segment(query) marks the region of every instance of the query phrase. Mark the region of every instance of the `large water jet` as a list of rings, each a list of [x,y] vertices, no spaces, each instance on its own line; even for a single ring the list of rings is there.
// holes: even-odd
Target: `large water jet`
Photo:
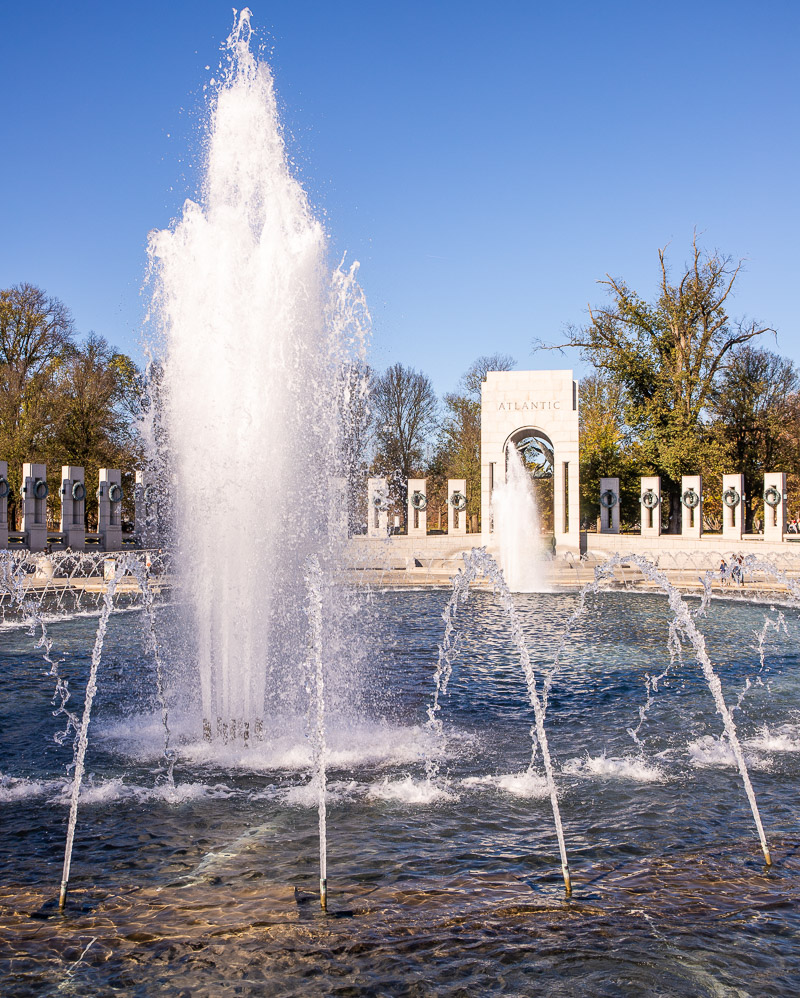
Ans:
[[[510,442],[507,448],[507,466],[505,482],[498,484],[492,495],[493,543],[507,583],[512,592],[541,592],[547,590],[544,568],[544,550],[541,531],[541,522],[532,481],[517,447]]]
[[[154,278],[153,317],[163,334],[162,417],[169,441],[176,552],[187,612],[180,628],[185,690],[199,684],[198,715],[206,738],[258,737],[277,718],[303,715],[304,704],[297,681],[305,655],[304,566],[309,557],[317,558],[323,572],[340,562],[347,526],[348,393],[360,390],[356,368],[363,352],[367,315],[355,277],[357,267],[331,269],[327,262],[327,238],[289,164],[269,67],[251,53],[250,11],[243,10],[227,43],[227,60],[210,102],[202,198],[186,201],[180,218],[168,229],[151,234],[149,248]],[[331,600],[321,610],[328,632],[338,628],[339,609]],[[332,668],[328,700],[344,692]],[[352,699],[355,676],[349,671],[347,697]]]

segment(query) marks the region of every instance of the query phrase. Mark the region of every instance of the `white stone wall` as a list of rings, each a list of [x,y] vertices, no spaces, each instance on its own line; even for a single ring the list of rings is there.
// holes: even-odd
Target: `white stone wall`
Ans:
[[[681,534],[663,534],[656,538],[643,537],[636,533],[616,535],[589,533],[585,535],[587,556],[590,561],[595,557],[608,557],[614,554],[643,554],[664,568],[684,568],[688,570],[702,567],[717,570],[723,557],[730,563],[730,557],[739,554],[771,558],[778,555],[800,556],[800,542],[789,540],[794,535],[788,534],[783,543],[766,543],[762,535],[748,535],[735,539],[727,538],[720,534],[705,533],[699,538],[685,537]]]
[[[578,390],[571,370],[553,371],[527,371],[489,372],[482,386],[481,399],[481,509],[484,543],[491,544],[491,495],[493,487],[505,481],[506,465],[506,448],[509,438],[521,430],[538,431],[549,438],[554,448],[554,521],[557,551],[579,551],[579,469]]]

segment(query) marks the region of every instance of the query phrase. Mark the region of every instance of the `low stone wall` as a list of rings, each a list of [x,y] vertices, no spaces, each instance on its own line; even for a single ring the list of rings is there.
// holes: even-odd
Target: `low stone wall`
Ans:
[[[460,562],[462,554],[481,544],[482,534],[470,534],[452,537],[442,534],[421,537],[394,535],[379,539],[362,536],[352,537],[348,545],[348,559],[352,568],[394,569],[399,570],[419,568],[435,569],[445,567],[445,563]]]
[[[792,560],[800,558],[800,534],[795,541],[787,538],[783,543],[766,543],[761,535],[746,535],[739,541],[717,535],[706,534],[699,538],[688,538],[681,535],[663,534],[657,537],[645,537],[635,534],[602,534],[584,533],[582,537],[582,548],[584,559],[589,560],[606,558],[615,553],[643,554],[663,567],[682,567],[689,562],[698,569],[718,568],[723,556],[728,562],[733,555],[755,555],[776,562],[787,557]]]
[[[800,569],[800,540],[766,544],[760,536],[747,536],[737,543],[718,535],[706,535],[696,540],[678,535],[662,535],[658,537],[644,537],[634,534],[599,534],[583,533],[581,539],[586,545],[581,555],[571,550],[561,551],[550,561],[548,571],[557,585],[589,581],[596,564],[615,554],[643,555],[663,570],[687,573],[696,581],[697,573],[718,569],[723,558],[730,564],[733,557],[753,555],[767,559],[777,568],[794,573]],[[463,555],[474,547],[481,547],[486,539],[481,533],[458,537],[435,535],[416,537],[396,535],[383,538],[353,537],[348,546],[347,568],[358,573],[378,574],[387,583],[394,579],[399,583],[443,579],[453,575],[461,566]]]

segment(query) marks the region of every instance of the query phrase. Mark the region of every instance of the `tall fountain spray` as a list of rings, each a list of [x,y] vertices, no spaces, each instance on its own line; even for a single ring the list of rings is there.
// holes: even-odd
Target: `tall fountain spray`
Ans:
[[[507,449],[507,466],[506,481],[496,487],[492,497],[492,508],[496,552],[508,586],[512,592],[539,592],[547,590],[544,572],[540,517],[530,476],[516,447],[511,443]]]
[[[347,418],[358,409],[347,396],[364,390],[356,371],[369,318],[355,278],[356,267],[330,269],[326,261],[327,237],[289,165],[269,67],[251,53],[250,11],[243,10],[227,43],[227,60],[211,98],[202,197],[185,202],[180,218],[168,229],[152,233],[149,248],[154,276],[154,314],[164,336],[163,411],[174,475],[171,485],[180,578],[189,616],[181,629],[190,644],[181,653],[186,667],[198,679],[205,737],[249,740],[262,734],[265,726],[304,714],[304,684],[297,682],[307,650],[303,565],[315,556],[325,572],[346,539]],[[330,605],[321,609],[324,617],[336,612]]]

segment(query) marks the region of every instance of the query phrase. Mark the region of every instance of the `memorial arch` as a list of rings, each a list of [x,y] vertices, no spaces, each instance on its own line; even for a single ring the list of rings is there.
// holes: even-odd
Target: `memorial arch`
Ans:
[[[579,551],[579,446],[578,387],[571,371],[528,371],[488,372],[481,393],[481,509],[484,543],[491,545],[491,499],[494,488],[505,482],[508,446],[516,446],[525,451],[528,466],[541,469],[541,480],[549,479],[552,483],[552,528],[558,551]]]

